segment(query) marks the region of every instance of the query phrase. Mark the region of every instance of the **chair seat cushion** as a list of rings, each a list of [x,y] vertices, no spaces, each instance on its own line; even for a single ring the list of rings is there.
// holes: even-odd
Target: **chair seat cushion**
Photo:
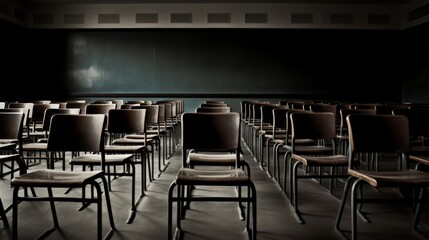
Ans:
[[[250,180],[247,174],[241,169],[216,170],[203,170],[197,169],[183,168],[179,170],[179,171],[176,177],[176,184],[195,185],[209,185],[230,186],[234,186],[238,185],[247,184]]]
[[[72,158],[69,162],[73,165],[100,165],[101,161],[101,155],[95,154],[87,154]],[[132,160],[133,156],[132,154],[113,154],[107,155],[106,153],[105,157],[105,161],[106,165],[121,165],[129,162]]]
[[[403,187],[410,186],[429,186],[429,172],[420,171],[412,169],[403,170],[399,171],[371,171],[357,170],[349,169],[348,171],[350,175],[363,180],[369,184],[374,187],[405,186]]]
[[[12,179],[11,185],[15,187],[23,187],[27,186],[36,187],[80,187],[92,180],[103,176],[103,171],[93,171],[77,172],[63,171],[44,169],[46,170],[39,170],[18,176]]]

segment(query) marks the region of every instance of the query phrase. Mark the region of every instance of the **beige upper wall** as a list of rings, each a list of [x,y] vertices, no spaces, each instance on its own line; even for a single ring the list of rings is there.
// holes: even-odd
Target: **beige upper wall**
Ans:
[[[89,4],[78,4],[80,0],[63,0],[62,4],[58,4],[59,1],[43,0],[27,0],[20,4],[11,0],[7,1],[3,0],[0,4],[0,17],[16,24],[30,28],[71,28],[75,29],[116,28],[281,28],[352,29],[405,29],[429,21],[429,10],[425,9],[428,14],[410,21],[409,15],[423,6],[429,7],[429,0],[403,0],[387,1],[391,4],[384,4],[382,0],[371,1],[369,0],[356,4],[356,0],[349,0],[349,4],[339,4],[332,0],[306,0],[299,3],[295,0],[273,0],[268,3],[257,3],[259,0],[246,0],[252,3],[239,3],[243,0],[236,0],[231,3],[208,3],[212,0],[179,0],[183,3],[175,3],[171,0],[165,0],[161,3],[154,3],[150,0],[128,0],[127,3],[113,4],[113,0],[94,0]]]

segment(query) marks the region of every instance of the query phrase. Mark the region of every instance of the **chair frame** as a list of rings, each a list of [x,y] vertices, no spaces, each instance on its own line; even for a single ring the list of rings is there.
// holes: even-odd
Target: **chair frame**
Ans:
[[[115,229],[108,188],[106,179],[104,175],[105,162],[104,143],[104,137],[103,132],[106,122],[106,117],[101,115],[83,115],[57,114],[52,117],[48,145],[48,151],[71,151],[96,152],[100,153],[101,163],[101,170],[95,171],[78,173],[62,171],[58,171],[49,169],[43,170],[38,170],[12,179],[11,184],[13,188],[13,219],[12,240],[18,240],[18,208],[19,204],[25,201],[46,201],[50,203],[53,220],[53,227],[44,232],[39,238],[44,238],[54,231],[60,228],[55,206],[55,202],[80,202],[88,204],[93,203],[97,203],[97,239],[102,240],[102,197],[104,193],[110,224],[110,228],[105,237],[110,239]],[[82,197],[53,197],[52,188],[71,188],[82,188]],[[35,188],[46,188],[48,192],[48,197],[30,197],[26,195],[20,196],[19,189],[28,187]],[[87,185],[96,190],[96,198],[93,193],[90,197],[85,197],[85,190]],[[72,133],[73,131],[73,141],[68,138],[64,138],[64,136]],[[101,181],[104,187],[103,192],[98,181]],[[86,128],[91,124],[91,132]],[[86,135],[85,140],[80,137]],[[47,178],[47,176],[52,176],[52,178]],[[62,180],[56,179],[61,177]]]
[[[350,143],[349,166],[348,172],[350,176],[345,183],[341,204],[337,216],[335,226],[336,230],[343,235],[341,231],[340,226],[347,198],[350,191],[351,199],[351,240],[357,240],[357,214],[366,222],[370,222],[360,211],[362,203],[385,203],[403,201],[415,203],[414,209],[413,230],[418,233],[417,225],[418,226],[423,195],[427,187],[429,187],[429,175],[427,168],[429,164],[429,160],[422,160],[418,158],[414,158],[418,163],[413,170],[408,167],[409,153],[410,149],[409,132],[409,124],[407,116],[393,115],[356,115],[350,114],[347,119]],[[386,171],[374,170],[361,170],[352,166],[352,162],[359,153],[390,153],[395,154],[398,158],[398,169]],[[377,198],[365,198],[362,189],[363,186],[369,186],[379,190],[383,188],[410,187],[419,189],[418,194],[412,197],[412,199],[387,197]],[[426,171],[418,170],[420,166],[426,166]],[[378,137],[373,137],[375,132]]]
[[[179,171],[176,179],[170,185],[168,192],[168,239],[172,239],[173,231],[173,202],[177,203],[176,212],[176,227],[174,239],[182,237],[183,231],[181,228],[181,219],[184,215],[183,203],[194,201],[239,202],[247,202],[247,215],[246,230],[250,239],[256,240],[256,190],[254,184],[239,166],[239,161],[241,152],[240,141],[240,124],[241,122],[239,113],[233,112],[229,113],[184,113],[181,120],[182,124],[182,134],[181,138],[182,154],[182,167]],[[235,152],[236,158],[235,168],[227,170],[209,170],[191,169],[186,167],[187,156],[188,152],[193,149],[204,151],[209,151],[218,150]],[[197,197],[190,195],[185,195],[185,189],[191,185],[212,186],[246,186],[248,190],[248,197],[242,197],[240,191],[236,197],[220,196],[203,196]],[[202,175],[211,176],[211,174],[228,174],[237,175],[243,177],[241,180],[237,177],[233,180],[214,177],[217,180],[209,180],[208,182],[206,177],[198,177]],[[187,172],[196,173],[196,177],[189,180],[184,176]],[[250,228],[250,219],[252,219],[252,228]],[[250,208],[252,208],[252,213],[250,216]],[[177,190],[175,195],[173,194],[175,189]],[[224,130],[219,131],[220,127]]]
[[[304,224],[305,223],[298,208],[298,179],[319,178],[317,179],[330,178],[329,191],[332,195],[333,183],[333,179],[348,177],[347,173],[342,174],[335,171],[337,168],[348,167],[348,158],[344,155],[337,155],[335,147],[336,131],[336,120],[335,115],[331,112],[323,112],[309,113],[295,112],[290,115],[291,128],[292,134],[291,140],[290,163],[294,165],[290,169],[290,202],[292,205],[295,217],[298,223]],[[304,146],[297,151],[296,141],[299,139],[314,139],[318,143],[322,141],[331,141],[331,146],[325,147],[324,143],[316,146]],[[329,173],[324,172],[322,168],[313,172],[307,171],[308,167],[319,168],[330,167]],[[298,174],[298,170],[299,166],[303,166],[306,174]]]

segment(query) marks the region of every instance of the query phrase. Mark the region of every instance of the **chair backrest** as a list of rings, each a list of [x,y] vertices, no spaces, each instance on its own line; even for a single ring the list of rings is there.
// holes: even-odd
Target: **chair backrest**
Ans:
[[[289,145],[291,138],[291,119],[291,114],[297,112],[312,113],[311,111],[298,108],[299,109],[288,109],[286,112],[285,131],[286,129],[286,143],[288,143]]]
[[[158,125],[159,123],[159,115],[158,117],[159,111],[159,105],[140,105],[138,106],[134,106],[130,109],[144,109],[146,110],[145,119],[146,125]]]
[[[204,103],[200,104],[200,107],[227,107],[229,106],[225,103]]]
[[[262,112],[261,107],[265,105],[269,105],[271,103],[267,102],[260,102],[252,104],[252,108],[251,115],[252,113],[252,118],[251,122],[256,125],[258,123],[260,123],[262,116]]]
[[[47,104],[51,103],[51,100],[37,100],[32,102],[35,104]]]
[[[181,145],[183,152],[184,161],[186,161],[186,151],[191,149],[205,151],[235,151],[238,155],[241,149],[240,144],[240,114],[236,112],[231,112],[229,113],[184,113],[181,120],[182,122]],[[235,165],[238,166],[238,161]]]
[[[346,119],[348,115],[353,114],[361,114],[374,115],[376,114],[376,110],[372,109],[341,109],[340,112],[340,130],[339,134],[342,136],[346,135],[347,130],[348,131],[347,127],[347,123]]]
[[[295,112],[290,115],[292,147],[295,139],[330,139],[336,139],[336,122],[335,115],[330,112]]]
[[[230,107],[197,107],[195,110],[195,112],[206,112],[210,113],[210,112],[214,113],[215,112],[230,112]]]
[[[111,100],[96,100],[91,104],[111,104],[114,102]]]
[[[42,123],[44,118],[45,110],[49,108],[54,108],[58,109],[60,106],[60,104],[42,103],[35,103],[33,106],[33,110],[32,121],[34,124],[38,123]]]
[[[130,100],[124,103],[127,104],[139,104],[144,103],[147,101],[141,100]]]
[[[310,106],[310,110],[314,112],[332,112],[337,118],[337,104],[333,104],[319,103],[312,103]]]
[[[356,104],[352,104],[352,108],[357,109],[371,109],[376,110],[376,109],[378,105],[383,105],[380,103],[354,103]]]
[[[121,109],[121,107],[124,103],[124,100],[122,99],[116,99],[112,100],[112,103],[116,104],[116,109]]]
[[[23,122],[25,117],[25,113],[15,112],[0,112],[0,139],[11,139],[9,140],[15,139],[18,141],[20,140],[22,136],[22,132]]]
[[[275,104],[265,104],[260,107],[261,115],[261,123],[260,125],[261,127],[265,125],[266,126],[272,126],[273,124],[273,109],[280,106],[281,105]]]
[[[146,124],[145,120],[146,114],[146,109],[111,109],[108,114],[108,120],[109,118],[107,130],[110,134],[127,134],[125,133],[133,134],[131,133],[140,134],[144,134],[146,131]]]
[[[393,112],[394,115],[402,115],[407,117],[409,122],[409,126],[410,136],[413,137],[425,137],[429,136],[429,107],[428,109],[420,108],[415,108],[413,109],[394,109]]]
[[[241,117],[243,121],[247,122],[245,123],[249,122],[250,118],[250,105],[254,103],[256,103],[259,101],[241,101],[240,106]]]
[[[410,151],[409,132],[409,123],[407,117],[402,115],[361,115],[351,114],[347,117],[347,121],[349,134],[350,149],[351,153],[406,153]]]
[[[4,109],[0,109],[0,112],[18,113],[22,113],[24,114],[23,125],[23,126],[27,127],[29,122],[28,116],[29,114],[29,109],[27,108],[6,108]]]
[[[81,114],[85,114],[86,112],[86,106],[89,104],[84,101],[80,101],[74,102],[74,101],[72,102],[67,102],[66,104],[66,108],[79,108]]]
[[[158,117],[159,117],[158,121],[160,125],[165,126],[166,121],[165,114],[166,110],[166,106],[163,104],[155,104],[159,106],[159,112]]]
[[[121,105],[120,108],[121,109],[130,109],[134,106],[138,106],[141,104],[137,103],[125,103]]]
[[[10,103],[8,106],[8,108],[25,108],[29,109],[28,115],[28,119],[32,119],[33,109],[34,103]]]
[[[286,122],[286,116],[287,112],[292,109],[289,109],[286,105],[282,105],[277,107],[272,110],[273,120],[273,130],[277,129],[286,130],[287,123]]]
[[[103,103],[100,103],[96,104],[90,104],[86,106],[85,114],[103,114],[107,116],[110,110],[112,109],[116,109],[116,104],[111,103],[107,104]]]
[[[220,103],[221,104],[226,103],[224,101],[220,100],[208,100],[204,101],[204,103],[213,104],[214,103],[215,104],[219,104]]]
[[[104,152],[104,130],[107,117],[101,114],[55,114],[51,120],[47,148],[48,151],[61,151]]]
[[[306,102],[296,101],[288,101],[287,106],[291,109],[301,109],[303,110],[304,108],[304,104],[305,106]]]
[[[56,114],[78,114],[80,113],[80,109],[78,108],[73,108],[63,109],[61,108],[57,109],[51,108],[49,108],[45,110],[43,121],[42,130],[45,131],[49,131],[49,129],[52,117]]]

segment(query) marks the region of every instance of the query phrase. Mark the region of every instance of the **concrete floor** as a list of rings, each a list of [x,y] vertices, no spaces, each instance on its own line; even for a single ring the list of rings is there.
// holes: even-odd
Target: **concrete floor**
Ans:
[[[298,240],[319,239],[346,239],[333,228],[340,201],[336,198],[342,193],[342,185],[338,186],[333,195],[329,194],[325,187],[311,179],[301,181],[299,194],[300,200],[300,209],[306,224],[297,223],[291,211],[288,200],[273,179],[268,176],[266,172],[261,169],[246,147],[244,147],[246,160],[251,166],[252,178],[257,188],[257,204],[258,232],[257,239],[262,240],[275,240],[294,239]],[[129,177],[121,177],[112,182],[112,189],[110,193],[116,229],[111,239],[141,239],[156,240],[167,239],[167,190],[181,164],[181,153],[179,148],[169,160],[170,165],[163,173],[148,185],[148,190],[138,205],[136,216],[132,224],[125,224],[129,213],[131,181]],[[182,223],[182,227],[185,232],[184,239],[191,240],[228,240],[247,239],[243,232],[245,222],[239,220],[235,203],[224,203],[194,202]],[[362,208],[373,223],[365,223],[358,217],[358,236],[359,240],[382,239],[422,239],[411,231],[412,216],[411,207],[403,204],[378,205],[367,204]],[[82,211],[76,211],[80,203],[73,203],[61,202],[56,204],[61,228],[50,235],[45,239],[77,239],[84,240],[96,239],[96,210],[94,205]],[[28,202],[19,203],[19,239],[34,239],[51,226],[50,208],[48,203]],[[5,206],[11,203],[12,190],[9,186],[9,179],[0,180],[0,195]],[[197,188],[195,194],[215,194],[219,191],[234,194],[234,190],[221,188],[209,189]],[[346,207],[342,225],[345,237],[350,238],[349,208]],[[428,208],[424,207],[421,227],[429,237],[429,219]],[[11,229],[5,229],[0,223],[0,240],[11,239]],[[108,232],[108,217],[104,210],[103,231]],[[140,192],[140,180],[141,172],[138,170],[137,192]],[[8,211],[7,215],[9,222],[12,223],[12,212]],[[40,164],[30,169],[45,168],[46,164]],[[44,189],[38,189],[37,193],[44,195]],[[70,194],[79,194],[80,190],[73,190]],[[56,195],[63,194],[63,190],[56,190]],[[371,190],[368,194],[381,195]],[[382,194],[395,194],[397,193],[388,191]]]

